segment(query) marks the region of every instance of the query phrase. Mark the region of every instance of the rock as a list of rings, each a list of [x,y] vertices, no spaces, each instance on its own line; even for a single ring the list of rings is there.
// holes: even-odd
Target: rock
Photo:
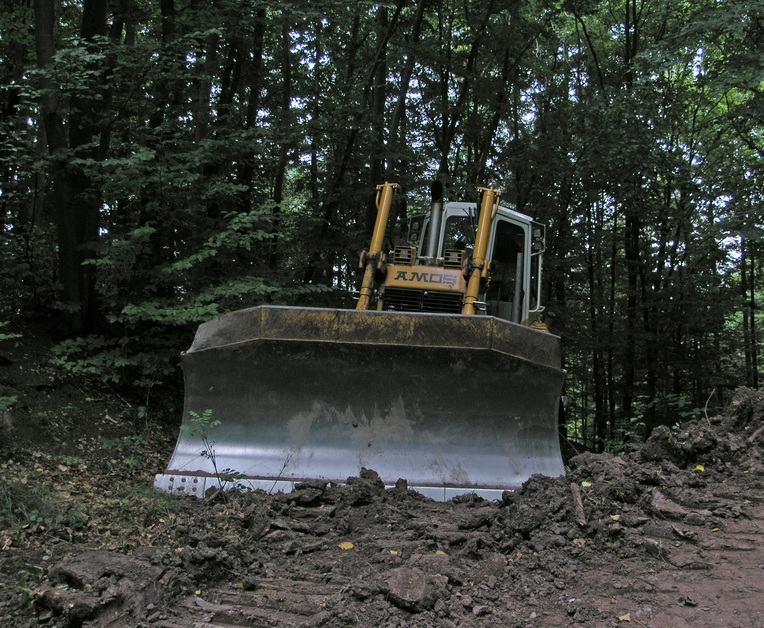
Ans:
[[[296,485],[296,490],[288,495],[288,499],[293,503],[305,506],[309,506],[319,503],[325,492],[325,487],[308,486],[304,485]]]
[[[651,506],[660,514],[671,519],[682,519],[689,515],[690,511],[678,504],[665,497],[660,491],[653,489],[651,497]]]
[[[490,607],[486,605],[478,605],[473,607],[472,612],[475,617],[481,617],[490,613]]]
[[[489,525],[496,515],[495,509],[485,508],[480,510],[466,513],[457,523],[457,527],[461,530],[475,530],[484,526]]]
[[[662,558],[669,558],[669,551],[667,547],[660,541],[655,539],[649,538],[645,538],[642,542],[643,547],[647,550],[647,552],[655,556]]]
[[[371,504],[375,502],[384,499],[385,493],[385,485],[381,480],[377,472],[363,467],[360,472],[360,477],[348,477],[344,496],[349,506],[356,507]]]
[[[270,521],[267,510],[259,504],[253,504],[244,510],[243,515],[243,524],[246,530],[248,530],[252,537],[258,539],[265,535],[270,530]]]
[[[460,586],[464,583],[465,577],[461,570],[450,560],[449,556],[442,554],[412,554],[409,560],[409,564],[422,570],[427,574],[434,575],[445,576],[449,584]]]
[[[703,514],[696,512],[690,512],[684,517],[683,522],[689,525],[698,526],[702,526],[706,524],[707,518]]]
[[[646,461],[658,461],[669,460],[679,463],[683,462],[684,458],[681,445],[668,427],[659,424],[652,432],[650,436],[644,444],[640,451],[641,458]]]
[[[303,622],[302,626],[305,628],[315,628],[326,625],[332,620],[332,616],[329,612],[325,611],[321,611],[308,619]]]
[[[389,572],[381,588],[391,602],[402,609],[412,612],[418,612],[434,609],[436,600],[447,596],[447,577],[440,575],[428,575],[416,568],[399,567],[394,569]]]
[[[146,614],[160,599],[160,581],[163,571],[160,567],[120,554],[104,551],[91,551],[65,560],[51,568],[49,579],[52,585],[58,585],[42,590],[35,603],[38,608],[48,610],[58,617],[57,626],[80,626],[84,621],[93,622],[98,619],[101,625],[113,625],[108,622],[118,617],[137,621],[145,618]],[[67,585],[71,589],[63,590],[60,585]]]

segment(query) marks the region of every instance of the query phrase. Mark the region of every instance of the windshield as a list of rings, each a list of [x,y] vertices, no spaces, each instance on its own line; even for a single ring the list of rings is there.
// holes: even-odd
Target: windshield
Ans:
[[[412,217],[410,224],[408,238],[409,244],[416,246],[422,241],[422,227],[424,223],[425,216],[424,214]]]
[[[471,216],[465,215],[451,215],[446,220],[443,246],[443,250],[450,249],[456,249],[471,253],[473,249],[475,236],[474,222]]]

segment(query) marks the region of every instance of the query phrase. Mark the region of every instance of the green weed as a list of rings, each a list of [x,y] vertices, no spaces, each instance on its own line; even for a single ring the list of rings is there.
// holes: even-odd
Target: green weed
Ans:
[[[194,411],[189,412],[192,418],[193,425],[182,425],[181,430],[194,437],[198,437],[201,441],[202,445],[200,455],[210,460],[214,470],[214,475],[217,480],[220,491],[223,492],[225,483],[234,483],[243,477],[242,474],[238,473],[231,469],[227,469],[219,470],[217,462],[216,453],[214,448],[215,442],[211,437],[213,430],[221,425],[221,421],[213,418],[211,409],[207,409],[201,414]]]
[[[31,480],[27,477],[23,477],[15,481],[0,486],[0,527],[19,529],[24,526],[39,526],[44,529],[53,530],[64,528],[76,529],[84,526],[87,517],[76,507],[63,501],[58,492],[54,490],[45,482]]]
[[[122,457],[122,464],[131,469],[137,469],[142,466],[145,459],[145,453],[150,447],[150,443],[146,437],[140,434],[107,439],[103,437],[100,438],[102,449],[114,451]]]

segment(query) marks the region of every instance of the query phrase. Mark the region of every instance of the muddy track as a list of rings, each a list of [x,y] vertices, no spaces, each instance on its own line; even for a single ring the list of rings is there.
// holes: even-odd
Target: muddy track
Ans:
[[[202,625],[217,626],[424,625],[461,626],[529,625],[560,626],[579,624],[591,626],[641,625],[656,628],[713,626],[756,627],[764,624],[764,491],[752,489],[741,496],[714,499],[715,512],[724,509],[740,514],[723,521],[690,508],[682,519],[656,519],[643,524],[642,552],[628,558],[592,555],[571,542],[571,553],[580,550],[578,560],[559,561],[559,569],[551,568],[541,556],[566,547],[532,552],[527,565],[521,551],[508,558],[499,553],[463,560],[458,556],[434,554],[426,539],[399,551],[400,560],[379,559],[388,547],[407,547],[394,532],[385,538],[361,539],[353,550],[341,550],[332,540],[302,559],[283,564],[268,575],[248,584],[255,589],[249,592],[236,583],[184,596],[166,617],[148,623],[163,628],[181,628]],[[452,533],[475,545],[482,532],[457,531],[466,519],[457,517]],[[358,549],[371,543],[372,553]],[[301,573],[295,573],[294,562],[300,563]],[[439,538],[435,530],[428,538]],[[409,529],[418,527],[412,519]]]
[[[634,623],[655,628],[712,627],[756,627],[764,624],[764,491],[753,489],[743,497],[719,501],[716,505],[740,512],[736,518],[707,522],[702,525],[688,525],[680,521],[653,524],[650,536],[645,536],[646,548],[659,559],[650,562],[625,560],[616,561],[610,570],[603,567],[596,575],[572,590],[571,594],[603,619],[590,625],[614,626],[612,619],[614,613],[620,617],[627,616]],[[592,580],[603,585],[601,591],[593,590]],[[754,503],[739,508],[744,499]]]
[[[440,504],[417,498],[402,487],[385,491],[372,471],[344,488],[309,487],[303,495],[282,496],[262,531],[261,546],[266,552],[261,575],[247,581],[187,594],[158,625],[172,628],[204,622],[214,625],[489,626],[603,626],[638,625],[656,628],[714,626],[764,626],[764,486],[758,437],[764,416],[764,395],[743,390],[725,416],[688,424],[683,432],[658,431],[645,446],[625,457],[585,454],[573,459],[568,477],[555,479],[535,477],[517,494],[507,494],[502,502],[470,501]],[[352,549],[340,549],[342,542],[351,542]]]
[[[342,589],[337,582],[325,583],[316,578],[303,580],[275,578],[258,584],[256,591],[247,591],[228,588],[208,592],[207,597],[216,599],[214,603],[196,595],[185,597],[174,610],[175,616],[159,620],[151,624],[161,628],[186,628],[204,624],[212,627],[239,626],[267,627],[274,626],[317,626],[327,623],[332,616],[325,607],[341,594]]]
[[[520,490],[494,502],[468,497],[445,503],[434,502],[408,489],[404,480],[387,489],[371,469],[339,486],[310,481],[287,495],[258,493],[168,502],[148,490],[129,492],[140,504],[111,493],[118,487],[94,460],[84,458],[92,440],[72,441],[81,457],[75,482],[68,462],[38,451],[16,453],[12,465],[28,478],[45,477],[56,485],[93,494],[90,517],[77,528],[50,530],[40,523],[0,534],[4,552],[0,564],[0,624],[11,626],[174,628],[205,626],[348,626],[369,627],[538,626],[761,627],[764,622],[764,393],[742,389],[724,415],[691,421],[677,429],[657,428],[647,442],[620,456],[584,453],[571,459],[566,477],[533,476]]]

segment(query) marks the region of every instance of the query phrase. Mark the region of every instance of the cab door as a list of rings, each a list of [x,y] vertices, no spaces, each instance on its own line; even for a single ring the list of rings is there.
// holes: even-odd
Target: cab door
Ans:
[[[511,221],[502,216],[497,216],[491,244],[489,248],[489,258],[491,262],[491,272],[485,298],[488,314],[517,323],[521,323],[524,312],[527,308],[524,304],[526,294],[527,238],[527,227]]]

